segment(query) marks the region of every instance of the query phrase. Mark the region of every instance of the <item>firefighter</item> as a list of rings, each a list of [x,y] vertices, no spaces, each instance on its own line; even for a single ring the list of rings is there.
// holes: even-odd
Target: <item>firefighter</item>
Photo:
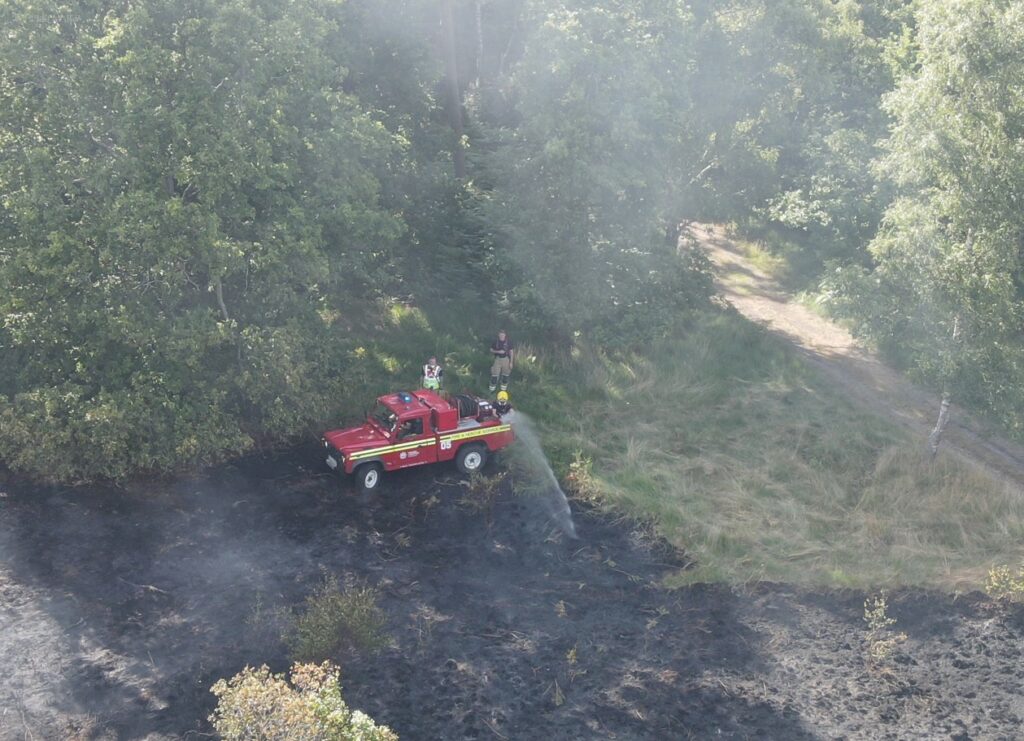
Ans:
[[[436,356],[431,356],[423,367],[423,388],[436,391],[440,390],[443,377],[443,368],[437,362]]]
[[[498,331],[497,337],[489,348],[493,358],[489,390],[493,392],[500,386],[501,390],[507,391],[509,379],[514,363],[514,352],[513,343],[508,338],[504,329]]]
[[[497,392],[496,400],[494,408],[499,417],[502,417],[509,413],[512,409],[508,392],[504,390]]]

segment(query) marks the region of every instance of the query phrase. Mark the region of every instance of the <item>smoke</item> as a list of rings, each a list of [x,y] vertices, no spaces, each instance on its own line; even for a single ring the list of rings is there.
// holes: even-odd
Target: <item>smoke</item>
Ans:
[[[0,710],[0,738],[21,737],[23,727],[46,737],[64,737],[66,724],[120,737],[143,737],[151,732],[177,735],[202,715],[202,708],[212,700],[206,687],[244,663],[282,666],[287,658],[279,624],[289,609],[301,600],[318,571],[323,546],[310,523],[331,525],[333,502],[241,476],[232,466],[171,484],[136,484],[130,491],[96,488],[52,492],[28,487],[4,500],[0,512],[0,600],[7,610],[0,617],[0,656],[9,676],[0,689],[0,708],[12,708],[5,718]]]

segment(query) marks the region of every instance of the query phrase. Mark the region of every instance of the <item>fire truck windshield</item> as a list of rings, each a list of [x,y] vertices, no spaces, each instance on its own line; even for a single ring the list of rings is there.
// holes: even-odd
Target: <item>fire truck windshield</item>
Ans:
[[[389,408],[385,405],[378,402],[374,408],[370,415],[370,419],[383,429],[386,432],[390,433],[394,428],[397,421],[397,415]]]

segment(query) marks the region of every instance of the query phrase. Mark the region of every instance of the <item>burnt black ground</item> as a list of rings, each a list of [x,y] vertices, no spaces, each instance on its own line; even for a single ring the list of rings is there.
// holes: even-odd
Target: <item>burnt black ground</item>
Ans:
[[[393,644],[375,656],[340,655],[347,700],[409,739],[944,738],[1019,738],[1024,710],[1024,613],[983,599],[907,590],[890,596],[890,613],[909,636],[886,665],[872,666],[866,659],[863,594],[760,585],[744,590],[712,585],[667,592],[657,582],[684,560],[642,530],[577,508],[578,541],[565,538],[535,501],[504,492],[489,515],[465,506],[458,476],[446,468],[414,470],[393,476],[382,494],[363,499],[320,470],[318,451],[303,449],[268,457],[252,457],[176,483],[116,488],[42,489],[9,484],[0,491],[0,738],[201,738],[213,703],[209,685],[251,663],[285,671],[288,655],[277,634],[275,610],[296,608],[326,572],[379,586]]]

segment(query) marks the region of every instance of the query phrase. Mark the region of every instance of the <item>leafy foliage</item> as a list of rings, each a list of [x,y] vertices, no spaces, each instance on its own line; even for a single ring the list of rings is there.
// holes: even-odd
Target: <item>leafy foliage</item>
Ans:
[[[364,651],[373,651],[385,646],[387,639],[383,631],[387,618],[377,604],[378,592],[373,587],[353,584],[343,590],[336,576],[330,574],[306,601],[303,611],[295,617],[284,636],[295,659],[300,661],[321,660],[328,657],[345,645]]]
[[[1024,433],[1024,396],[1020,252],[1021,2],[948,0],[917,4],[904,0],[669,0],[453,2],[452,47],[440,32],[440,6],[432,0],[298,0],[280,5],[258,0],[14,1],[0,9],[0,262],[0,461],[20,471],[55,480],[118,478],[212,462],[265,443],[286,441],[352,408],[354,391],[376,390],[428,352],[479,341],[499,320],[536,346],[585,344],[615,354],[656,344],[708,304],[712,288],[705,260],[679,246],[680,223],[693,219],[731,220],[754,235],[785,243],[812,282],[825,275],[831,304],[906,367]],[[389,311],[422,311],[425,323],[398,353],[381,335],[395,330]],[[445,94],[462,95],[464,138],[458,142]],[[452,357],[453,374],[472,379],[471,360]],[[457,152],[467,155],[467,177],[451,172]]]
[[[55,478],[110,477],[210,460],[245,449],[261,436],[280,437],[325,414],[324,390],[338,385],[345,352],[323,319],[338,306],[339,291],[377,282],[391,242],[402,232],[401,220],[381,206],[379,175],[401,154],[402,138],[390,132],[345,89],[350,45],[342,33],[346,20],[343,3],[300,1],[281,6],[248,0],[221,2],[67,3],[4,3],[0,17],[7,31],[0,43],[0,301],[5,341],[19,361],[0,404],[0,456],[16,467]]]
[[[1006,565],[998,565],[990,568],[986,579],[985,588],[986,593],[994,599],[1018,602],[1024,600],[1024,568],[1018,567],[1015,571]]]
[[[886,211],[884,227],[869,247],[876,264],[873,270],[848,271],[835,282],[846,312],[859,320],[862,331],[928,380],[951,391],[959,400],[984,407],[1011,429],[1023,431],[1024,395],[1024,351],[1020,331],[1024,314],[1024,274],[1019,256],[1024,233],[1018,194],[1024,184],[1024,156],[1019,143],[1024,127],[1024,67],[1020,62],[1024,48],[1024,3],[949,1],[919,5],[916,66],[885,99],[896,124],[887,143],[882,172],[898,186],[898,196]]]
[[[747,84],[736,83],[739,99],[728,107],[741,106],[747,113],[738,117],[731,140],[737,143],[721,176],[724,199],[731,204],[730,214],[756,237],[779,230],[784,241],[797,247],[798,255],[790,255],[813,282],[829,262],[863,264],[868,260],[863,246],[874,234],[890,193],[885,180],[872,171],[871,163],[879,154],[878,142],[884,135],[890,119],[879,103],[883,94],[891,90],[907,26],[906,2],[813,2],[791,1],[780,4],[748,3],[737,19],[725,22],[721,33],[736,62],[729,62]]]
[[[683,188],[697,166],[699,143],[686,123],[693,104],[685,85],[686,70],[692,66],[693,21],[683,6],[666,2],[652,4],[643,11],[629,3],[598,8],[588,3],[526,4],[532,27],[523,58],[511,76],[519,124],[494,132],[499,143],[488,168],[494,187],[484,195],[483,212],[499,236],[494,261],[510,312],[520,320],[568,334],[579,330],[643,342],[660,327],[656,312],[684,310],[708,298],[710,283],[678,262],[675,239]]]
[[[218,706],[209,718],[217,733],[227,741],[291,741],[298,738],[307,741],[397,741],[398,736],[388,728],[377,724],[361,711],[349,709],[342,696],[339,670],[326,662],[322,664],[294,664],[289,681],[281,674],[271,674],[266,665],[256,669],[247,667],[229,680],[220,680],[210,689],[218,699]]]

